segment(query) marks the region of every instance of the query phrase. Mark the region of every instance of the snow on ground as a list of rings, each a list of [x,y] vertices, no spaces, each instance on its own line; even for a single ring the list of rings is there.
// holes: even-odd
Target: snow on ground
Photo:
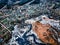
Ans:
[[[39,40],[39,38],[36,33],[32,29],[30,30],[31,26],[25,26],[25,28],[18,28],[18,25],[16,25],[14,26],[14,30],[12,31],[12,38],[11,41],[9,42],[10,45],[14,44],[19,45],[18,41],[16,41],[16,39],[21,38],[22,39],[22,41],[26,39],[27,40],[30,41],[30,43],[35,43],[35,42],[38,42],[38,43],[43,43]],[[49,19],[47,16],[44,15],[43,16],[39,16],[39,17],[34,18],[34,19],[32,18],[32,19],[25,20],[25,23],[30,24],[31,25],[33,23],[37,21],[40,21],[41,23],[43,23],[43,24],[47,24],[47,23],[53,26],[55,26],[58,27],[59,26],[59,21],[56,21],[57,20]],[[33,35],[35,35],[36,37],[34,38]],[[35,42],[34,41],[35,38],[38,38],[35,40]],[[20,44],[22,45],[21,43],[23,42],[20,42]],[[25,39],[24,39],[24,36],[25,36]],[[29,36],[29,35],[31,35]],[[42,19],[42,20],[41,20]],[[40,20],[41,20],[41,21]],[[30,30],[30,31],[29,30]],[[59,40],[60,41],[60,40]]]

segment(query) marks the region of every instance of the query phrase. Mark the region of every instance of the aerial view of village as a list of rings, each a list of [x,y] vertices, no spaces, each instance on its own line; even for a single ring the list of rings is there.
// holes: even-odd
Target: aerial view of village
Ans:
[[[60,0],[0,0],[0,45],[60,45]]]

